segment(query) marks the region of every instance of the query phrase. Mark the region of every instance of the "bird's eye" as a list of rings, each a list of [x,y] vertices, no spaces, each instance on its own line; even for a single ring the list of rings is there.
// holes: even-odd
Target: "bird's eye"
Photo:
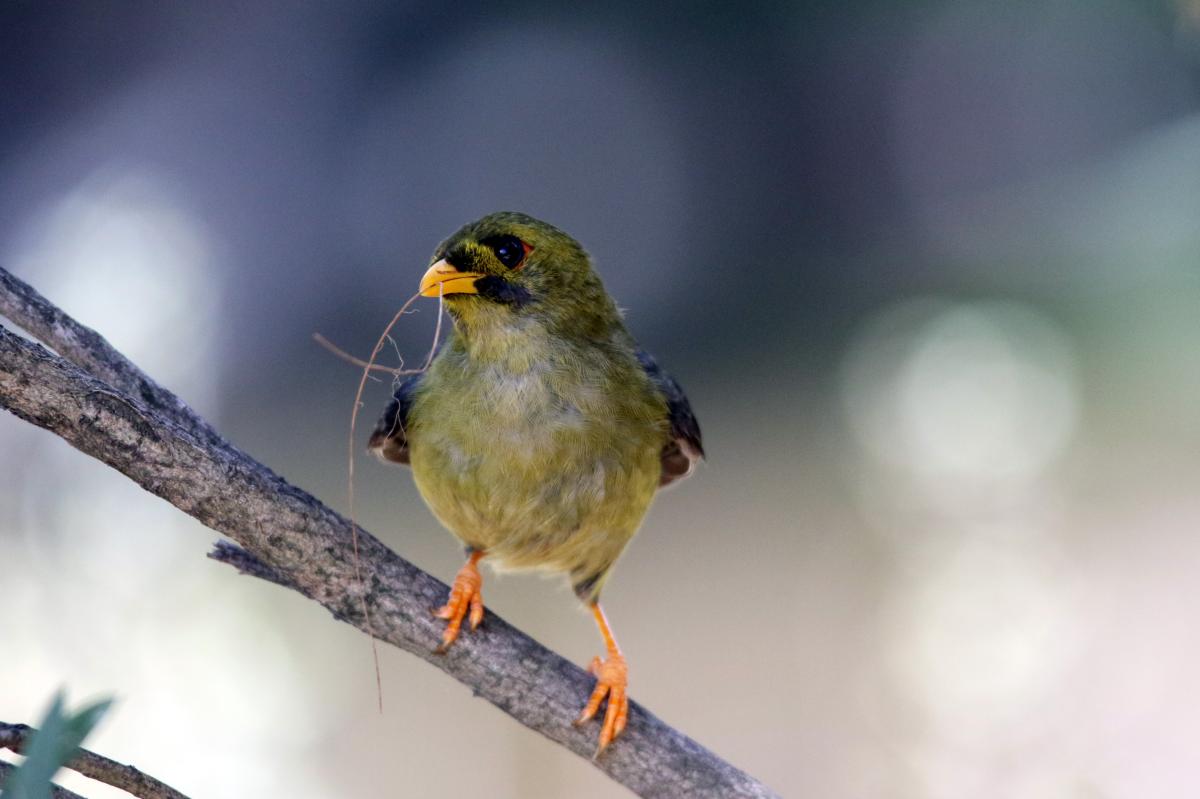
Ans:
[[[501,235],[484,239],[480,243],[490,248],[501,263],[509,269],[515,269],[521,265],[529,249],[519,238],[509,235]]]

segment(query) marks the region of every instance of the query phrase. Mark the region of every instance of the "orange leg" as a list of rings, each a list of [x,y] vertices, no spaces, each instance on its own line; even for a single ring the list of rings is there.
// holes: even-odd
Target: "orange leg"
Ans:
[[[575,723],[580,725],[594,717],[606,695],[608,701],[596,757],[625,729],[628,713],[628,699],[627,695],[628,671],[626,661],[618,646],[604,613],[599,603],[592,603],[591,608],[604,639],[608,657],[604,661],[597,657],[592,660],[588,670],[597,678],[597,683],[588,703]]]
[[[456,575],[447,604],[433,611],[436,617],[449,621],[443,633],[442,642],[437,651],[443,654],[457,638],[464,618],[469,616],[470,628],[475,630],[483,620],[484,612],[481,590],[482,580],[476,563],[485,555],[481,550],[471,551],[470,557]]]

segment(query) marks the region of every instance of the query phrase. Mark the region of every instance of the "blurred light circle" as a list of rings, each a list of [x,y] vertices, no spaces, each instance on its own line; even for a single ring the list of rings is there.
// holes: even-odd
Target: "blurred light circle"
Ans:
[[[212,244],[205,226],[184,208],[175,186],[149,169],[114,165],[100,168],[19,230],[9,263],[72,316],[96,330],[149,373],[195,404],[204,404],[217,393],[213,367],[213,321],[217,307]]]
[[[8,258],[16,271],[75,318],[96,331],[155,378],[196,406],[214,407],[220,386],[214,330],[219,290],[215,284],[213,246],[206,227],[185,208],[179,187],[150,168],[129,164],[112,164],[99,168],[45,208],[32,215],[18,232]],[[194,524],[166,506],[138,504],[139,489],[43,436],[33,439],[40,454],[39,466],[52,472],[55,479],[30,479],[21,496],[31,515],[26,534],[31,549],[45,552],[47,568],[64,568],[102,584],[128,561],[132,550],[143,568],[127,575],[115,592],[129,597],[148,592],[160,576],[189,546],[185,538],[163,529]]]
[[[864,448],[881,463],[907,471],[930,492],[952,494],[965,486],[990,487],[1032,480],[1062,451],[1076,425],[1077,393],[1073,354],[1064,334],[1044,316],[1023,305],[995,302],[953,304],[932,298],[907,302],[887,310],[863,326],[844,361],[842,398],[851,428]]]
[[[1001,540],[971,535],[954,547],[931,550],[914,569],[904,590],[896,594],[888,658],[903,695],[915,698],[924,717],[934,724],[934,736],[968,746],[988,747],[1010,737],[1032,734],[1038,721],[1036,707],[1058,680],[1077,649],[1075,608],[1060,574],[1056,580],[1041,545],[1013,545],[1013,538]]]

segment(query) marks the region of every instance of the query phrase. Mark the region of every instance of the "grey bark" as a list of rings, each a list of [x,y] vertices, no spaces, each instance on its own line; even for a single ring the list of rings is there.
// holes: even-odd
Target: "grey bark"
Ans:
[[[87,777],[117,788],[142,799],[189,799],[185,795],[130,765],[116,762],[81,747],[65,766]],[[35,731],[25,724],[11,724],[0,722],[0,747],[20,753],[27,737]],[[52,796],[73,797],[78,795],[54,785]],[[4,779],[0,779],[0,786],[4,785]]]
[[[447,586],[397,555],[361,528],[358,534],[362,581],[356,578],[350,522],[228,443],[205,421],[172,394],[156,384],[97,334],[82,326],[0,268],[0,313],[61,354],[57,355],[0,327],[0,405],[26,421],[51,431],[238,544],[219,544],[211,556],[250,574],[293,589],[322,604],[334,617],[435,665],[520,722],[595,764],[603,772],[641,797],[772,797],[769,789],[631,701],[628,729],[601,757],[593,759],[598,729],[594,724],[577,727],[572,724],[594,683],[585,671],[536,642],[489,610],[480,630],[461,637],[446,655],[434,653],[444,625],[429,613],[447,598]],[[363,615],[364,600],[371,625]]]

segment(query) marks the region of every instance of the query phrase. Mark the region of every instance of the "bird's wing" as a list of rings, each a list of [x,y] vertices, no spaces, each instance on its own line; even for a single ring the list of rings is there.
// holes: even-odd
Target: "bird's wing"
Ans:
[[[704,457],[699,425],[688,400],[681,387],[671,376],[664,372],[652,356],[644,350],[638,349],[637,358],[654,384],[662,393],[667,401],[670,438],[661,451],[661,472],[659,486],[664,487],[689,476],[692,472],[695,464]]]
[[[393,397],[376,426],[369,440],[368,447],[370,451],[382,460],[408,465],[410,461],[406,430],[413,394],[423,374],[414,374],[406,378],[396,387]]]

